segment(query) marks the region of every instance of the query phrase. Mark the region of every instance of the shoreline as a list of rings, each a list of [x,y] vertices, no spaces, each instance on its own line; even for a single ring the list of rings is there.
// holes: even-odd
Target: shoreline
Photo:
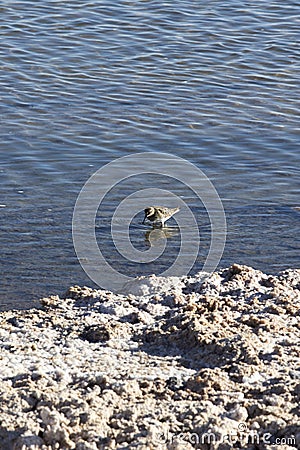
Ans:
[[[224,450],[231,448],[264,449],[297,449],[300,444],[300,421],[297,413],[300,397],[300,269],[285,270],[276,275],[267,275],[258,270],[236,264],[216,272],[202,282],[200,276],[163,278],[154,276],[141,277],[129,283],[124,294],[75,286],[71,287],[64,298],[53,296],[41,299],[41,309],[0,311],[0,353],[2,362],[0,406],[1,410],[0,449],[70,449],[83,450],[136,448],[142,450],[151,448],[181,450],[194,448]]]

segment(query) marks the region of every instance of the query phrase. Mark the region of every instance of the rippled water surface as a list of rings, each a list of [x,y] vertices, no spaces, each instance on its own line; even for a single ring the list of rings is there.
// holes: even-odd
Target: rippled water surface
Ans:
[[[220,267],[236,262],[250,265],[270,273],[289,267],[299,267],[299,235],[300,213],[295,207],[299,206],[300,163],[299,140],[299,30],[299,2],[289,1],[168,1],[54,1],[30,1],[2,2],[0,31],[1,133],[0,147],[1,179],[0,219],[1,235],[1,308],[31,306],[39,297],[51,293],[62,293],[72,283],[93,285],[81,268],[73,248],[71,231],[72,213],[78,193],[91,174],[108,162],[121,156],[146,151],[167,152],[189,160],[202,170],[214,184],[224,204],[228,228],[227,243]],[[97,216],[96,227],[97,239],[112,265],[128,274],[161,273],[178,250],[180,234],[168,236],[166,253],[158,263],[143,267],[122,261],[114,250],[110,237],[110,215],[119,202],[135,188],[151,185],[151,178],[134,180],[119,190],[113,190]],[[163,180],[154,180],[186,201],[197,219],[203,245],[193,270],[200,270],[209,245],[209,219],[205,210],[184,186]],[[147,229],[134,224],[131,228],[132,241],[137,248],[147,249]]]

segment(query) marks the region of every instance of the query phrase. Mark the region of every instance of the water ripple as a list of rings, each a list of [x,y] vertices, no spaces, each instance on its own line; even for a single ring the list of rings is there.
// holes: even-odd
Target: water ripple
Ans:
[[[230,234],[229,252],[236,248],[236,236],[242,236],[236,260],[247,263],[252,262],[264,270],[277,269],[279,259],[283,267],[295,264],[295,234],[299,232],[299,215],[285,215],[280,208],[298,205],[300,156],[299,147],[299,3],[294,1],[224,2],[217,0],[201,3],[192,0],[172,1],[92,1],[62,2],[57,0],[37,2],[30,1],[7,2],[0,7],[1,17],[0,81],[1,85],[1,159],[0,186],[3,191],[1,203],[8,205],[1,209],[0,226],[10,234],[3,236],[4,262],[7,278],[2,290],[6,299],[17,279],[25,299],[35,290],[37,296],[60,284],[59,279],[68,266],[68,285],[77,266],[70,242],[70,220],[72,208],[78,191],[91,172],[115,157],[134,152],[165,150],[191,160],[207,173],[230,206],[229,218],[240,231]],[[277,205],[280,213],[263,217],[271,221],[270,239],[261,240],[261,226],[257,226],[256,209],[268,204]],[[57,224],[55,231],[38,218],[46,216]],[[246,222],[253,225],[248,236],[240,233]],[[29,229],[25,232],[17,227],[20,215]],[[279,247],[275,242],[280,237],[280,230],[284,230],[285,238]],[[249,255],[259,245],[261,249],[256,259]],[[76,275],[78,283],[83,277],[78,268]],[[37,271],[30,282],[29,269]],[[59,255],[62,247],[65,253],[67,262]],[[44,237],[39,247],[36,235]],[[250,247],[249,254],[242,249],[244,244]]]

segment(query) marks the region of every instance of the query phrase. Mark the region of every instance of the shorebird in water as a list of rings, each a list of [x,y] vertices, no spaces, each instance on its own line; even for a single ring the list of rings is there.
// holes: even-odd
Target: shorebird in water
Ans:
[[[142,223],[144,224],[146,219],[152,222],[153,226],[157,225],[155,224],[160,224],[160,227],[164,227],[164,223],[176,213],[180,210],[178,207],[174,208],[170,208],[158,206],[152,206],[150,207],[149,207],[144,210],[145,214],[145,215],[144,219]]]

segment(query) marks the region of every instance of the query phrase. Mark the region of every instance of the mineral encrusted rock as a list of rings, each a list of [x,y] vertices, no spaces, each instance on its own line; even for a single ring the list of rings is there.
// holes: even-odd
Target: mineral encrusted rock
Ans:
[[[67,449],[85,450],[108,449],[160,449],[181,450],[197,448],[208,450],[248,449],[277,450],[300,448],[299,402],[300,398],[300,270],[289,270],[270,276],[246,266],[233,265],[202,280],[201,276],[164,279],[160,277],[142,277],[130,282],[121,294],[75,286],[70,288],[64,298],[53,296],[41,300],[41,308],[27,311],[9,311],[0,313],[0,346],[1,350],[0,401],[1,420],[0,433],[0,450]]]

